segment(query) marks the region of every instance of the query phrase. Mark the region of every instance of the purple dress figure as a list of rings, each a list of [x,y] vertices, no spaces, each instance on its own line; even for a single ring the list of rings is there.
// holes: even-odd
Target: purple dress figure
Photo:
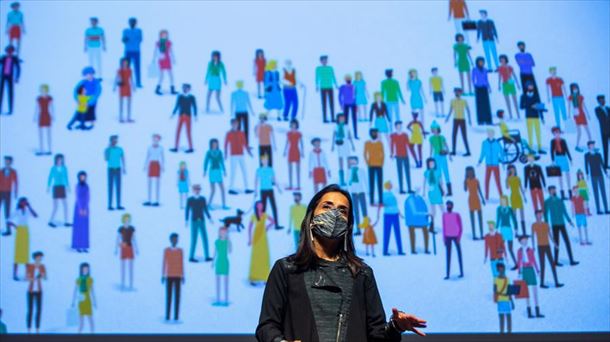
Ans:
[[[86,252],[89,247],[89,203],[90,197],[89,188],[86,182],[86,173],[82,171],[78,175],[78,182],[76,186],[76,200],[74,214],[72,240],[72,248],[79,252]]]

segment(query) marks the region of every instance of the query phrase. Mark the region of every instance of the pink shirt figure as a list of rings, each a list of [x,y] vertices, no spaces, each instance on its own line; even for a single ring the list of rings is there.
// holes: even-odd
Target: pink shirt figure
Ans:
[[[443,239],[450,238],[456,238],[460,239],[462,234],[462,223],[461,218],[459,214],[454,212],[447,212],[443,214]]]
[[[524,255],[523,248],[519,248],[517,255],[517,264],[519,271],[520,273],[522,269],[524,267],[534,267],[534,268],[537,272],[539,271],[537,263],[534,255],[534,251],[531,247],[527,247],[526,252],[527,256],[527,260],[524,260]]]

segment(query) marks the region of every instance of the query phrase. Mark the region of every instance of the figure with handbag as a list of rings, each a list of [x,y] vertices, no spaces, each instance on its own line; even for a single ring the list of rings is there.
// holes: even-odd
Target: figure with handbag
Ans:
[[[477,24],[469,20],[469,14],[468,7],[465,0],[449,0],[449,9],[448,20],[453,19],[455,25],[456,33],[461,34],[465,34],[464,26],[466,26],[471,23]],[[466,34],[466,40],[468,38]],[[466,22],[467,25],[464,25]]]
[[[552,133],[554,137],[551,141],[551,159],[553,162],[554,166],[559,167],[560,171],[559,178],[560,182],[559,183],[561,191],[561,199],[566,200],[563,183],[563,176],[565,175],[568,188],[571,189],[570,166],[572,159],[566,140],[561,137],[561,130],[557,127],[552,127]],[[568,198],[572,198],[572,191],[568,190]],[[548,166],[546,170],[549,170]]]
[[[514,308],[514,304],[510,295],[508,294],[509,280],[505,273],[505,265],[501,263],[496,264],[497,275],[494,279],[493,291],[494,295],[494,302],[497,303],[497,308],[499,317],[500,333],[505,333],[505,320],[506,322],[506,333],[512,333],[512,321],[511,312]]]
[[[538,299],[536,275],[540,272],[535,257],[533,248],[527,246],[529,235],[522,235],[518,238],[520,247],[517,253],[517,263],[520,275],[522,280],[528,288],[528,289],[532,291],[533,295],[535,310],[535,316],[532,314],[529,295],[526,299],[527,301],[527,308],[528,318],[545,318],[540,312]]]

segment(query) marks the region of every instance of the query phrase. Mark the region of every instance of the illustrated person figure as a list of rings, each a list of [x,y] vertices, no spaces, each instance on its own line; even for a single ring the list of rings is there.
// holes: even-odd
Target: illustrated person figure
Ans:
[[[347,124],[346,119],[347,117],[345,113],[339,113],[336,118],[336,123],[332,139],[331,152],[337,149],[339,172],[339,182],[341,186],[346,186],[345,177],[344,164],[351,153],[355,152],[355,147],[353,141],[351,132]]]
[[[444,93],[443,78],[438,75],[438,68],[434,66],[431,70],[432,75],[429,80],[430,90],[430,94],[433,99],[435,107],[435,113],[437,117],[444,116]],[[440,111],[438,110],[440,105]]]
[[[561,130],[557,127],[552,127],[553,138],[551,141],[551,159],[553,163],[559,167],[561,171],[561,175],[559,178],[560,181],[561,197],[564,200],[572,196],[571,191],[571,187],[570,166],[572,159],[566,140],[561,137]],[[567,198],[566,197],[564,192],[563,181],[563,176],[565,176],[567,183],[569,193]]]
[[[129,61],[130,65],[134,65],[136,85],[138,88],[142,88],[141,80],[140,47],[143,37],[142,30],[137,27],[137,19],[134,17],[130,17],[128,21],[129,27],[124,29],[122,33],[122,41],[124,45],[124,57]]]
[[[449,5],[448,22],[453,18],[454,23],[455,25],[455,29],[457,34],[464,34],[465,32],[463,29],[463,22],[469,18],[469,14],[468,7],[465,0],[449,0]]]
[[[542,210],[544,203],[543,190],[546,185],[545,178],[542,169],[539,165],[535,163],[535,157],[532,153],[527,155],[528,164],[524,168],[524,177],[525,181],[524,188],[526,189],[529,187],[534,210],[535,211]]]
[[[538,254],[540,265],[540,288],[548,288],[544,281],[545,277],[545,258],[549,262],[556,288],[564,286],[558,280],[556,270],[556,266],[552,258],[551,249],[552,238],[548,223],[543,221],[543,210],[536,210],[535,215],[535,222],[532,226],[532,243],[537,245]]]
[[[474,167],[468,166],[465,170],[464,192],[465,190],[468,194],[468,203],[473,240],[475,241],[483,238],[483,227],[482,208],[481,203],[485,206],[485,201],[481,190],[480,183],[476,176]],[[475,230],[475,212],[478,216],[480,237],[477,238]]]
[[[120,67],[115,78],[113,89],[114,92],[118,86],[119,90],[119,120],[121,124],[126,122],[131,123],[135,122],[131,116],[131,109],[132,95],[135,90],[135,83],[133,79],[133,74],[130,65],[130,60],[127,58],[122,58],[120,62]],[[123,102],[126,102],[127,112],[127,121],[123,117]]]
[[[135,233],[135,229],[131,224],[131,215],[126,213],[121,216],[122,225],[118,228],[114,254],[116,255],[120,253],[121,290],[125,290],[125,272],[127,267],[129,280],[129,290],[133,290],[133,268],[135,255],[138,255],[138,248]]]
[[[588,141],[588,151],[585,155],[585,172],[591,181],[596,205],[596,211],[598,215],[605,213],[606,215],[610,214],[607,203],[606,188],[604,177],[608,175],[602,164],[602,158],[600,153],[596,150],[594,141]],[[599,200],[600,195],[604,206],[604,212],[601,211]]]
[[[475,88],[475,93],[477,117],[477,121],[478,125],[491,125],[492,121],[491,108],[489,95],[491,92],[491,87],[488,80],[488,71],[485,67],[485,59],[482,57],[477,57],[475,67],[471,73],[472,81]]]
[[[231,174],[228,194],[235,195],[238,193],[234,186],[234,181],[236,173],[236,165],[240,168],[242,175],[244,190],[246,194],[252,193],[254,191],[248,188],[248,181],[244,157],[244,152],[247,152],[251,158],[252,156],[251,149],[247,146],[246,135],[239,128],[239,121],[236,119],[231,119],[231,129],[226,133],[224,141],[224,153],[225,159],[230,157],[230,164]]]
[[[510,206],[513,212],[519,212],[520,219],[522,231],[522,235],[526,235],[525,222],[524,210],[523,201],[528,202],[525,196],[525,192],[522,186],[521,180],[517,173],[516,167],[513,165],[509,165],[507,169],[506,188],[510,190]]]
[[[277,69],[277,60],[269,60],[265,68],[264,80],[265,94],[264,108],[270,113],[272,110],[276,110],[276,116],[278,121],[280,121],[281,117],[280,113],[284,106],[284,101],[282,95],[281,83],[279,71]]]
[[[292,231],[293,238],[295,243],[295,250],[298,249],[301,231],[302,226],[301,226],[306,213],[306,207],[301,203],[302,197],[301,192],[293,192],[293,196],[294,202],[290,207],[290,212],[289,225],[287,231],[288,235]]]
[[[562,78],[557,76],[557,67],[550,67],[549,72],[550,76],[546,80],[547,98],[547,102],[552,102],[555,119],[557,127],[566,127],[562,123],[561,118],[564,122],[567,120],[566,111],[565,94],[567,93],[564,82]]]
[[[520,85],[514,72],[513,67],[509,65],[508,56],[503,54],[499,56],[500,66],[498,69],[498,91],[502,91],[504,97],[510,120],[514,119],[513,117],[510,98],[512,98],[517,119],[520,119],[519,107],[517,103],[516,89],[520,89]],[[525,86],[526,83],[521,83]],[[532,141],[530,137],[530,142]]]
[[[97,102],[102,92],[101,79],[95,77],[96,70],[91,67],[85,67],[82,71],[83,79],[78,83],[74,89],[74,99],[78,101],[80,106],[82,106],[79,96],[85,95],[88,96],[86,111],[82,120],[81,121],[81,129],[85,129],[87,130],[92,129],[96,120],[96,110]],[[85,126],[84,122],[90,123],[90,126]],[[70,129],[72,122],[67,126]],[[84,88],[84,92],[83,94],[82,88]]]
[[[538,88],[535,79],[533,71],[533,67],[535,67],[535,62],[532,55],[528,52],[525,51],[526,46],[523,41],[518,41],[517,45],[519,52],[515,54],[515,60],[519,67],[520,71],[520,76],[521,84],[525,86],[526,84],[531,83],[534,87],[534,92],[537,97],[540,98]]]
[[[369,98],[369,93],[366,85],[366,81],[364,80],[363,75],[361,71],[356,71],[354,74],[354,83],[357,110],[356,111],[358,115],[358,121],[368,121],[366,116],[367,112],[367,106]]]
[[[244,85],[244,81],[238,80],[240,81],[236,81],[236,90],[231,93],[231,97],[230,108],[233,118],[237,120],[239,124],[239,128],[245,135],[246,145],[249,146],[249,116],[254,114],[251,103],[249,93],[243,89]]]
[[[568,96],[568,100],[571,104],[568,108],[568,114],[571,118],[573,116],[577,129],[577,135],[575,151],[582,152],[585,150],[580,146],[581,130],[584,128],[587,134],[588,140],[592,140],[590,132],[588,126],[588,121],[590,118],[587,108],[585,104],[584,97],[581,95],[579,85],[576,83],[571,83],[569,87],[570,91],[570,95]]]
[[[422,162],[422,153],[423,139],[425,134],[423,126],[418,120],[418,113],[413,111],[412,116],[412,121],[408,122],[407,129],[411,132],[410,143],[411,145],[417,148],[412,150],[417,151],[417,155],[414,154],[414,158],[416,163],[416,168],[421,168],[423,163]]]
[[[211,208],[216,190],[216,186],[217,184],[220,190],[222,208],[224,211],[230,208],[226,206],[225,195],[225,189],[223,181],[223,177],[226,177],[226,169],[224,163],[224,159],[222,151],[219,148],[219,140],[214,138],[209,141],[209,149],[206,153],[204,161],[204,170],[203,177],[206,178],[209,170],[209,177],[211,192],[209,198],[209,204]]]
[[[27,299],[27,304],[26,325],[29,334],[31,332],[32,320],[34,313],[34,307],[36,307],[35,323],[36,333],[40,333],[42,305],[42,281],[47,279],[47,275],[46,268],[42,261],[44,255],[41,251],[37,251],[32,254],[33,263],[26,264],[26,278],[28,282]]]
[[[179,196],[180,205],[180,209],[185,209],[185,202],[187,198],[190,186],[190,177],[186,162],[182,161],[179,164],[177,175],[177,184]]]
[[[290,122],[290,129],[287,133],[286,143],[284,151],[284,157],[287,157],[288,165],[289,186],[288,186],[287,190],[300,190],[301,186],[301,161],[304,157],[304,152],[302,134],[299,130],[299,121],[293,118]],[[296,173],[296,187],[293,187],[293,167]]]
[[[391,121],[386,103],[382,101],[382,94],[377,91],[374,95],[375,102],[371,106],[370,112],[370,116],[369,120],[373,128],[377,130],[378,134],[385,136],[389,144],[390,141],[388,135],[390,128]]]
[[[209,208],[208,203],[204,197],[200,195],[201,187],[198,183],[192,186],[193,196],[189,197],[187,201],[185,215],[185,226],[188,227],[188,222],[190,217],[191,222],[190,226],[191,238],[189,253],[189,262],[199,262],[195,257],[195,250],[199,234],[202,236],[202,242],[205,260],[206,262],[212,260],[209,253],[207,232],[205,218],[206,217],[212,222],[214,222],[209,212]]]
[[[8,93],[8,110],[7,114],[10,115],[13,113],[14,85],[19,82],[20,73],[21,71],[20,64],[21,60],[15,55],[15,47],[9,44],[5,49],[5,54],[0,57],[0,67],[2,71],[0,74],[0,114],[2,114],[2,109],[4,90],[6,85]]]
[[[396,160],[398,181],[399,183],[400,194],[404,194],[412,192],[411,186],[410,167],[409,158],[408,154],[410,150],[412,156],[415,158],[415,153],[406,132],[402,131],[402,121],[396,121],[394,125],[394,132],[390,136],[391,145],[390,146],[390,154],[391,158]],[[403,172],[406,179],[407,187],[407,193],[403,187]]]
[[[101,27],[98,26],[100,20],[96,17],[90,17],[90,27],[85,30],[84,39],[84,52],[88,54],[89,66],[93,67],[97,71],[99,75],[102,75],[102,52],[106,52],[106,43],[104,31]]]
[[[254,205],[254,213],[252,214],[248,228],[248,246],[252,246],[248,280],[253,287],[261,283],[266,283],[270,272],[270,265],[269,246],[267,236],[267,232],[273,225],[277,225],[273,218],[269,217],[265,211],[265,207],[264,203],[260,201],[256,201]],[[254,225],[254,233],[252,230]]]
[[[13,280],[18,281],[18,265],[27,265],[30,252],[29,224],[28,223],[30,217],[37,218],[38,216],[31,206],[27,198],[21,197],[17,202],[16,208],[12,215],[7,222],[7,226],[15,228],[16,233],[14,245]]]
[[[113,191],[116,190],[116,198],[117,210],[125,210],[121,205],[121,176],[126,174],[126,167],[124,153],[123,149],[118,144],[118,135],[111,135],[109,139],[109,145],[104,152],[104,158],[107,163],[108,193],[108,210],[114,210],[112,203]]]
[[[589,203],[590,198],[589,195],[589,191],[587,181],[585,180],[585,176],[584,172],[580,169],[579,168],[576,174],[576,188],[577,188],[580,195],[583,199],[586,212],[586,214],[590,216],[591,214]]]
[[[347,160],[349,169],[348,178],[348,191],[350,192],[354,211],[354,221],[358,228],[360,225],[361,212],[363,218],[368,216],[367,211],[366,190],[365,186],[366,178],[364,170],[359,165],[359,161],[357,156],[350,156]],[[360,230],[356,229],[355,235],[360,235]]]
[[[80,171],[77,176],[78,182],[75,188],[76,201],[74,210],[74,214],[72,236],[72,242],[71,247],[79,253],[88,253],[88,249],[90,248],[89,235],[90,237],[89,228],[89,222],[90,214],[89,210],[90,192],[87,182],[87,175],[85,171]]]
[[[485,52],[485,58],[489,63],[489,68],[490,68],[493,61],[495,64],[495,69],[490,69],[491,70],[498,69],[498,56],[496,50],[496,42],[499,43],[499,40],[497,32],[494,21],[488,18],[488,11],[483,9],[479,11],[481,19],[477,23],[477,42],[482,39],[484,52]]]
[[[328,124],[327,113],[327,106],[329,106],[330,114],[330,121],[335,122],[334,101],[334,88],[338,88],[333,67],[328,65],[328,56],[322,55],[320,58],[320,65],[316,67],[315,79],[316,91],[321,93],[321,97],[323,117],[323,122]]]
[[[232,245],[228,235],[228,227],[221,227],[218,233],[218,237],[215,243],[214,262],[214,266],[216,277],[216,302],[212,305],[229,306],[229,288],[228,284],[229,280],[229,263],[228,254],[231,253]],[[224,301],[221,301],[221,293],[224,287]]]
[[[565,221],[567,220],[570,226],[574,226],[569,216],[562,200],[557,197],[555,186],[548,186],[549,196],[544,203],[544,214],[545,222],[549,223],[552,228],[554,251],[554,260],[555,266],[564,266],[558,261],[559,247],[559,242],[560,234],[562,235],[568,254],[571,267],[580,263],[573,259],[570,241],[565,227]]]
[[[47,193],[52,190],[53,206],[49,222],[49,226],[53,228],[57,227],[57,224],[55,220],[55,216],[59,202],[62,204],[64,213],[64,226],[68,227],[72,225],[68,222],[66,194],[70,192],[70,188],[68,178],[68,172],[64,162],[64,154],[56,154],[54,157],[54,165],[51,167],[47,183]]]
[[[206,113],[210,113],[210,99],[213,93],[215,93],[217,103],[221,113],[224,112],[222,104],[220,99],[221,93],[221,87],[223,82],[226,87],[227,81],[226,70],[224,64],[221,60],[221,52],[216,50],[211,53],[211,59],[208,64],[205,79],[205,83],[208,87],[208,90],[206,100]]]
[[[508,246],[508,252],[509,252],[514,264],[512,270],[516,270],[518,268],[514,253],[513,246],[514,237],[518,236],[518,229],[515,215],[513,211],[509,206],[508,197],[502,194],[500,201],[500,205],[496,208],[496,219],[495,224],[498,228],[502,236],[504,242],[506,242]]]
[[[452,242],[455,244],[457,252],[460,271],[459,279],[464,277],[463,270],[461,247],[460,239],[461,240],[463,230],[461,217],[459,213],[453,212],[453,201],[446,201],[446,211],[442,214],[443,230],[443,238],[446,249],[446,273],[445,280],[449,279],[451,263],[451,248]]]
[[[512,331],[512,321],[511,312],[514,306],[514,304],[510,295],[508,295],[508,285],[510,281],[505,273],[506,268],[503,263],[496,263],[497,275],[494,275],[494,284],[493,288],[494,296],[494,300],[497,304],[500,326],[500,333],[505,334],[505,320],[506,322],[506,330],[509,335]]]
[[[85,316],[89,322],[90,332],[94,333],[93,308],[97,308],[96,303],[96,299],[93,285],[94,281],[90,273],[90,265],[85,262],[79,265],[79,277],[76,279],[73,294],[72,307],[74,307],[78,297],[79,322],[78,333],[81,334],[84,327]]]
[[[76,99],[77,107],[75,112],[73,116],[67,125],[67,129],[72,131],[72,127],[78,120],[79,124],[76,129],[86,130],[89,128],[84,125],[86,119],[88,108],[88,103],[91,96],[87,96],[87,89],[82,85],[77,91]]]
[[[603,152],[604,167],[607,171],[609,168],[609,158],[610,136],[610,107],[606,105],[606,100],[604,95],[598,95],[597,98],[598,105],[595,109],[596,116],[599,122],[601,141]]]
[[[505,244],[501,234],[496,231],[494,221],[487,221],[489,233],[484,236],[484,262],[485,264],[489,256],[490,261],[491,269],[493,277],[498,276],[498,271],[496,266],[501,263],[504,264],[504,258],[506,254]]]
[[[49,86],[43,83],[40,87],[40,94],[36,100],[36,108],[34,118],[34,122],[36,122],[38,126],[39,148],[35,155],[39,156],[46,155],[51,155],[52,146],[51,142],[52,138],[51,131],[51,127],[55,114],[54,110],[53,99],[49,94]],[[43,138],[46,133],[47,141],[47,149],[44,148],[44,140]]]
[[[179,314],[181,287],[185,282],[185,278],[183,256],[183,252],[182,248],[178,247],[178,233],[171,233],[169,238],[170,242],[170,246],[164,249],[162,267],[162,284],[166,284],[166,301],[165,320],[170,321],[170,311],[172,304],[172,296],[174,299],[174,321],[178,321],[179,317]]]
[[[20,49],[22,36],[26,33],[23,14],[20,9],[20,2],[12,2],[10,5],[11,11],[7,13],[6,22],[6,33],[8,36],[8,43],[16,47],[16,53],[18,56]]]
[[[380,103],[382,99],[387,108],[386,113],[387,113],[388,121],[392,122],[392,120],[399,120],[400,116],[399,100],[404,106],[405,102],[401,91],[399,82],[393,78],[393,69],[386,69],[385,72],[386,79],[381,82],[381,96],[380,100],[377,100],[377,93],[375,93],[375,102]],[[371,108],[371,113],[373,112],[373,108]],[[381,108],[376,109],[379,111]]]
[[[16,170],[12,167],[13,163],[13,156],[4,155],[4,165],[2,169],[0,169],[0,205],[4,204],[4,217],[6,230],[2,234],[3,236],[7,236],[11,235],[11,230],[8,224],[8,220],[11,215],[11,202],[12,198],[17,199],[18,197],[18,175]]]
[[[404,218],[399,209],[396,197],[392,191],[392,184],[389,180],[384,183],[384,191],[382,195],[383,200],[378,207],[377,217],[379,217],[383,207],[383,222],[384,226],[383,243],[383,256],[390,256],[388,249],[392,231],[393,231],[397,246],[397,251],[398,255],[405,255],[402,248],[402,244],[400,228],[400,218]]]
[[[305,88],[303,84],[297,81],[296,75],[296,71],[292,64],[292,60],[286,60],[284,66],[283,71],[282,86],[284,102],[283,117],[284,121],[294,120],[297,118],[297,114],[299,105],[299,98],[297,88],[297,83],[301,88]]]
[[[382,197],[383,170],[384,158],[384,147],[382,142],[378,136],[378,131],[375,129],[370,129],[369,134],[371,139],[366,142],[364,148],[364,159],[368,167],[369,181],[369,193],[371,206],[375,205],[374,195],[375,191],[375,182],[377,186],[378,200],[379,205],[383,204]]]
[[[471,156],[467,137],[466,120],[466,116],[463,114],[467,113],[468,123],[470,127],[472,126],[470,109],[467,102],[461,98],[463,91],[461,88],[454,88],[455,98],[450,101],[450,109],[445,121],[446,124],[454,112],[452,136],[452,150],[451,155],[456,156],[456,143],[458,131],[461,131],[462,141],[467,151],[463,155],[464,157]]]
[[[478,163],[478,167],[485,159],[486,166],[485,177],[485,199],[489,200],[489,183],[493,173],[494,177],[499,195],[502,196],[503,192],[500,184],[500,167],[499,165],[504,156],[504,152],[498,140],[494,139],[495,131],[491,128],[487,128],[487,134],[488,138],[483,141],[481,148],[481,152]]]
[[[375,228],[378,220],[374,223],[371,223],[368,216],[364,216],[362,222],[357,228],[364,230],[362,234],[363,238],[362,237],[362,242],[365,246],[365,251],[367,257],[372,253],[372,257],[376,257],[375,252],[375,245],[378,243],[374,228]],[[361,235],[355,233],[353,235]],[[370,249],[370,254],[368,253]]]
[[[441,134],[440,130],[440,126],[436,121],[432,121],[431,130],[432,134],[429,139],[430,145],[430,157],[434,158],[436,166],[439,170],[446,184],[447,192],[447,196],[452,196],[452,188],[447,158],[448,160],[449,150],[445,137]],[[449,159],[451,158],[449,155]]]
[[[143,170],[147,173],[147,186],[148,190],[147,201],[142,205],[147,206],[159,206],[160,182],[161,173],[164,172],[164,166],[165,162],[164,157],[163,148],[160,144],[161,136],[158,134],[153,134],[152,139],[152,145],[148,148]],[[152,202],[152,188],[154,182],[156,190],[155,202]]]
[[[456,42],[453,46],[453,58],[455,67],[457,68],[460,80],[460,88],[465,90],[464,83],[464,75],[468,83],[468,93],[464,95],[473,95],[472,90],[472,81],[470,76],[471,68],[474,64],[470,54],[471,46],[464,42],[464,35],[461,33],[457,33],[455,37]]]
[[[316,137],[311,140],[312,149],[309,155],[308,170],[309,168],[309,178],[313,179],[314,192],[316,192],[322,187],[326,186],[328,180],[331,176],[331,172],[327,161],[326,154],[322,151],[321,146],[321,139]]]
[[[197,107],[194,95],[190,94],[191,86],[190,84],[182,84],[182,93],[177,96],[176,103],[171,115],[172,119],[174,115],[179,114],[179,118],[178,123],[174,148],[169,150],[172,152],[177,152],[179,147],[181,131],[183,126],[186,126],[186,132],[189,148],[184,152],[189,153],[194,152],[192,141],[191,128],[192,116],[196,122],[197,120]]]
[[[535,317],[532,313],[529,295],[526,299],[527,303],[527,310],[528,318],[544,318],[544,315],[541,314],[538,302],[538,298],[536,274],[540,272],[534,254],[534,249],[527,246],[528,236],[524,234],[519,237],[520,248],[518,249],[517,256],[519,273],[533,295],[535,310]]]
[[[421,117],[422,125],[425,125],[424,106],[424,102],[427,103],[427,100],[423,88],[421,80],[419,80],[417,70],[415,69],[410,69],[408,73],[407,89],[410,93],[410,104],[412,112],[418,111],[417,112],[421,113]],[[400,117],[397,117],[396,120],[400,120]]]
[[[274,170],[269,164],[269,159],[267,155],[263,155],[261,158],[261,166],[256,171],[254,192],[255,196],[258,194],[257,190],[260,190],[260,201],[266,210],[267,202],[270,202],[275,228],[277,230],[284,229],[279,224],[275,194],[273,189],[276,188],[281,195],[282,192],[276,178]]]
[[[430,221],[430,213],[423,197],[415,191],[409,194],[404,203],[405,219],[405,223],[409,230],[411,254],[417,254],[416,248],[415,229],[422,229],[424,240],[425,254],[430,254],[429,249],[429,232],[434,233],[434,229],[433,222]]]
[[[257,95],[259,99],[263,99],[262,91],[263,87],[264,77],[265,68],[267,63],[265,58],[263,49],[255,49],[255,57],[253,65],[253,72],[257,86]]]
[[[174,80],[172,67],[176,62],[173,51],[173,43],[169,38],[169,34],[167,30],[164,29],[159,32],[159,40],[156,42],[151,65],[152,68],[156,62],[159,69],[159,77],[155,92],[158,95],[164,95],[161,89],[164,76],[164,72],[168,74],[170,83],[170,91],[173,96],[177,94],[174,87]]]
[[[424,181],[422,193],[428,195],[428,200],[430,207],[431,222],[434,222],[435,214],[436,213],[435,208],[436,207],[440,208],[441,213],[444,212],[443,203],[443,194],[444,192],[440,181],[441,177],[441,174],[436,165],[436,162],[434,158],[428,158],[426,161],[426,169],[424,173]]]
[[[255,134],[258,141],[259,149],[259,164],[262,164],[262,156],[267,154],[269,165],[273,167],[273,160],[272,153],[276,150],[275,135],[273,131],[273,127],[268,122],[268,113],[261,113],[259,116],[259,123],[255,127]]]
[[[542,150],[540,128],[540,123],[544,124],[544,118],[542,112],[538,107],[541,101],[535,91],[534,85],[529,80],[524,86],[526,91],[521,95],[520,102],[520,108],[525,110],[525,114],[528,133],[528,141],[532,150],[534,145],[533,134],[534,132],[536,134],[536,138],[538,149],[538,154],[545,154],[546,152]]]
[[[587,226],[587,214],[584,199],[578,190],[578,186],[574,186],[571,199],[572,209],[572,214],[575,218],[575,222],[578,230],[580,246],[591,245],[591,243],[589,240]],[[584,233],[585,239],[583,239],[582,235],[584,229]]]
[[[352,83],[351,75],[347,74],[344,79],[345,83],[339,89],[339,103],[342,109],[346,124],[349,124],[350,111],[351,112],[352,122],[352,126],[354,134],[354,138],[358,140],[358,124],[357,109],[356,100],[355,87]]]
[[[384,311],[371,268],[355,256],[352,234],[353,226],[353,212],[350,198],[348,193],[335,185],[330,185],[314,196],[308,207],[298,252],[294,255],[278,260],[269,274],[263,298],[260,317],[255,336],[260,341],[286,340],[319,341],[337,340],[342,341],[373,340],[400,341],[402,332],[409,330],[424,336],[418,329],[426,326],[426,322],[416,317],[394,309],[392,318],[386,323]],[[351,293],[350,305],[341,304],[342,293]],[[314,280],[318,285],[310,286],[304,284],[313,284]],[[293,284],[289,291],[288,284]]]

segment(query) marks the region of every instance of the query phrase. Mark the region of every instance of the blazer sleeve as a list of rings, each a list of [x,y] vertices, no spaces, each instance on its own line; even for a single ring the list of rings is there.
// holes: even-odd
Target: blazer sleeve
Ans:
[[[259,323],[256,329],[256,339],[260,342],[278,342],[284,339],[283,326],[283,319],[285,315],[287,300],[287,278],[284,268],[281,263],[283,261],[277,260],[270,273],[265,289],[263,297],[261,311],[259,319]]]
[[[384,310],[374,276],[372,269],[368,268],[365,272],[366,276],[365,285],[366,318],[366,329],[369,341],[401,341],[401,333],[387,322]]]

